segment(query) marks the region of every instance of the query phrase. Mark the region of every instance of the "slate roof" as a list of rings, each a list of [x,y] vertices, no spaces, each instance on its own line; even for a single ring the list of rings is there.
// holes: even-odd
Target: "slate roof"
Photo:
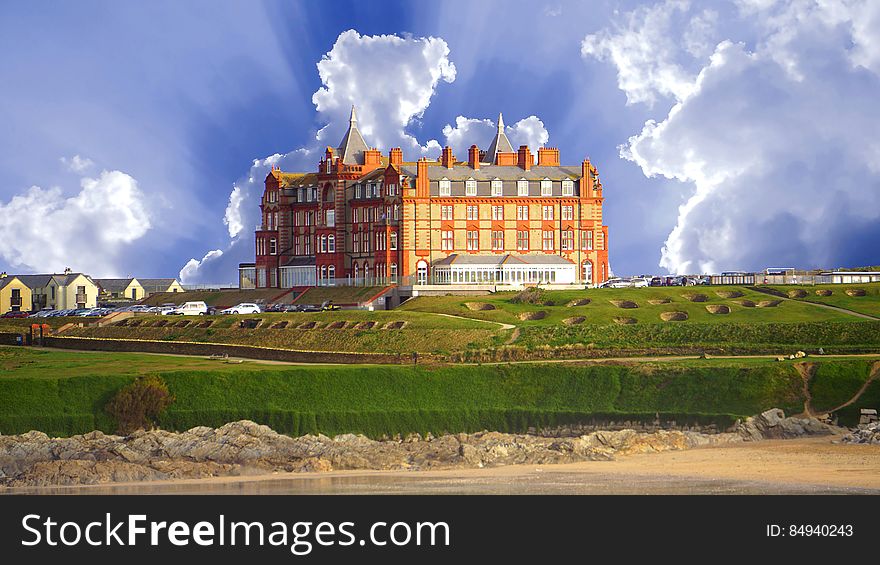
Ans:
[[[103,278],[94,280],[103,290],[113,293],[117,293],[125,290],[134,279],[130,278],[118,279]]]
[[[502,115],[500,112],[497,123],[497,132],[485,154],[484,159],[486,163],[495,163],[497,153],[502,152],[515,152],[504,131],[504,124]]]
[[[343,138],[338,148],[338,154],[344,164],[358,164],[363,165],[365,161],[363,152],[369,149],[369,148],[357,127],[356,109],[352,106],[349,128]]]

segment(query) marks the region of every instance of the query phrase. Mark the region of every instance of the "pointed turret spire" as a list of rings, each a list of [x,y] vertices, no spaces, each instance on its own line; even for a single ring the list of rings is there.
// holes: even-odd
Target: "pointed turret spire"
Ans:
[[[497,124],[497,130],[496,135],[485,153],[485,163],[494,164],[498,153],[501,152],[507,153],[514,152],[514,150],[504,131],[504,125],[502,113],[499,113]]]
[[[364,156],[363,152],[369,149],[369,148],[358,129],[357,122],[356,107],[352,105],[350,117],[350,125],[338,148],[338,154],[344,164],[364,164]]]

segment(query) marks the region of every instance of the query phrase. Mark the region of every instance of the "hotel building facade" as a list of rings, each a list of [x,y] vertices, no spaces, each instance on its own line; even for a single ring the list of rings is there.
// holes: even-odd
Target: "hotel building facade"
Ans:
[[[389,284],[412,285],[445,284],[596,284],[608,279],[608,228],[602,223],[603,188],[595,168],[588,159],[575,166],[561,166],[558,148],[540,148],[536,157],[526,145],[514,150],[504,131],[503,118],[499,115],[496,134],[486,151],[472,145],[461,160],[446,146],[437,160],[404,161],[401,148],[392,148],[386,156],[368,146],[357,127],[356,113],[353,107],[349,127],[338,148],[328,147],[315,172],[289,173],[274,167],[265,179],[265,190],[261,200],[262,224],[255,234],[256,262],[239,266],[241,287],[289,287],[340,284]]]

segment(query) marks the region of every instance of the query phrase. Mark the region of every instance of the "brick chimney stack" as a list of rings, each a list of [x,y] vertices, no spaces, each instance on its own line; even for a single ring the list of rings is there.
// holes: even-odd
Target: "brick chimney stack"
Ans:
[[[480,150],[476,145],[472,145],[469,149],[468,154],[468,161],[471,168],[475,170],[479,170],[480,166]]]
[[[395,147],[390,150],[389,157],[389,161],[391,165],[398,166],[402,164],[403,160],[402,149],[399,147]]]
[[[544,147],[538,149],[538,166],[558,166],[560,165],[558,148],[542,148]]]
[[[592,165],[588,157],[582,163],[581,196],[584,197],[588,195],[596,196],[593,187]]]
[[[428,161],[426,157],[422,157],[417,163],[417,173],[415,185],[417,198],[425,198],[429,197]]]
[[[517,165],[525,171],[529,171],[533,163],[533,156],[531,155],[529,147],[526,145],[521,145],[517,153]]]
[[[442,151],[441,158],[441,163],[444,167],[448,168],[452,168],[455,162],[455,158],[450,147],[449,146],[445,146]]]

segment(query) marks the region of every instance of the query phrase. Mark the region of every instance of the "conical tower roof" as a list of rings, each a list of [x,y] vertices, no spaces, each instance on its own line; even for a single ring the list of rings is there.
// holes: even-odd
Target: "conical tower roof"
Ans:
[[[344,164],[364,164],[364,151],[370,149],[357,127],[356,110],[354,104],[351,111],[349,128],[343,138],[338,148],[338,154]]]
[[[496,135],[490,145],[485,154],[486,163],[495,164],[497,152],[514,152],[514,150],[504,131],[504,125],[502,113],[499,113],[497,124],[497,130]]]

